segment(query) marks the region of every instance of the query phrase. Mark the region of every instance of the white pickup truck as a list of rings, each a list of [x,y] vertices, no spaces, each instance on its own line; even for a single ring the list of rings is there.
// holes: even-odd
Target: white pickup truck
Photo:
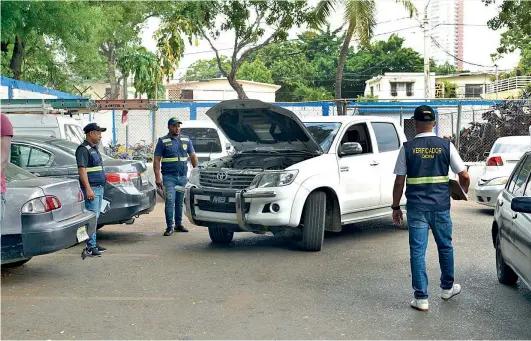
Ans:
[[[250,232],[261,234],[271,231],[275,235],[291,236],[299,239],[301,248],[307,251],[321,251],[325,231],[341,232],[342,225],[391,216],[392,192],[395,177],[393,172],[398,153],[406,138],[400,126],[393,120],[379,117],[351,116],[309,117],[301,121],[292,111],[256,100],[229,100],[217,104],[206,113],[225,135],[237,151],[232,155],[211,161],[202,167],[192,169],[185,193],[185,208],[188,219],[193,224],[208,227],[210,238],[214,243],[227,244],[232,241],[234,232]],[[403,197],[401,205],[406,205]]]

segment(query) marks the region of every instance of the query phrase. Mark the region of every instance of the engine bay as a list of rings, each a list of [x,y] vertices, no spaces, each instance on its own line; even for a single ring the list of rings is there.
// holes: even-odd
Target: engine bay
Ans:
[[[259,171],[268,170],[284,170],[292,165],[313,157],[315,155],[300,153],[280,153],[276,154],[264,152],[266,153],[256,152],[258,153],[243,153],[221,158],[216,160],[213,160],[207,163],[207,168],[228,168],[240,170],[255,170]]]

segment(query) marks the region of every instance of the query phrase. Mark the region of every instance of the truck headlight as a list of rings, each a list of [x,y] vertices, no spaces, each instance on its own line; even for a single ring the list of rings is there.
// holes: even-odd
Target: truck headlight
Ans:
[[[298,170],[291,170],[287,171],[281,171],[267,172],[262,174],[255,177],[249,188],[277,187],[289,185],[293,182],[296,177],[298,173]]]
[[[509,177],[499,177],[491,180],[486,184],[487,186],[504,185],[508,182]]]
[[[188,181],[191,184],[195,185],[199,185],[199,180],[200,170],[198,167],[191,169],[190,175]]]

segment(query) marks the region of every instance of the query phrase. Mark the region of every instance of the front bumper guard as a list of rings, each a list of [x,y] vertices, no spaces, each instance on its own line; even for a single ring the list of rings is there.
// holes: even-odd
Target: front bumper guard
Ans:
[[[185,196],[186,214],[190,222],[196,225],[200,225],[196,219],[195,208],[195,195],[224,196],[224,197],[235,198],[235,205],[237,222],[240,228],[244,231],[251,232],[255,230],[247,221],[245,210],[245,199],[260,198],[272,198],[276,197],[276,192],[274,191],[249,192],[245,190],[226,190],[206,189],[194,187],[189,187],[185,189]]]

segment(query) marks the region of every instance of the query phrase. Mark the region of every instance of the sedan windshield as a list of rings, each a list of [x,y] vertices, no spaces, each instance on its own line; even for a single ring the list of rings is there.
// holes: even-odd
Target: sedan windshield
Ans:
[[[520,153],[522,154],[529,150],[531,150],[531,146],[530,145],[520,144],[508,144],[498,143],[500,144],[495,144],[493,148],[491,153],[493,154],[514,153]]]
[[[342,123],[332,122],[304,122],[304,124],[319,144],[325,153],[329,150],[332,143]]]
[[[5,170],[6,182],[9,182],[19,180],[24,180],[36,178],[36,176],[29,172],[28,172],[21,168],[16,166],[11,163],[9,163]]]

